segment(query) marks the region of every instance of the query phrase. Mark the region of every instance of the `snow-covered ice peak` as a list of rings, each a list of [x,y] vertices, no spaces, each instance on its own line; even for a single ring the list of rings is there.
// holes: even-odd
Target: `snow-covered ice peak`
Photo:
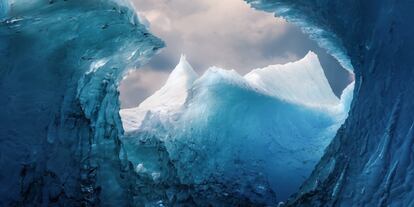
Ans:
[[[171,73],[168,78],[164,86],[159,90],[142,102],[139,106],[135,108],[125,109],[120,111],[125,131],[133,131],[139,129],[143,120],[148,112],[152,112],[164,117],[168,118],[168,116],[175,112],[184,104],[186,100],[188,95],[188,91],[192,86],[194,81],[198,78],[198,74],[194,70],[187,60],[185,55],[181,55],[180,61],[175,68]]]
[[[198,78],[198,75],[194,70],[187,60],[185,55],[183,54],[182,54],[179,62],[175,68],[171,73],[164,87],[162,88],[167,88],[170,86],[176,86],[177,84],[186,89],[189,89],[194,81]]]
[[[327,80],[316,54],[310,51],[304,58],[298,61],[289,63],[282,65],[271,65],[264,68],[251,70],[251,72],[245,75],[245,79],[258,89],[263,90],[264,93],[281,99],[290,102],[313,107],[338,105],[339,100],[334,94]]]
[[[142,102],[138,107],[146,110],[167,111],[183,105],[187,97],[188,93],[187,91],[190,89],[194,81],[197,79],[198,75],[191,66],[186,59],[185,55],[181,55],[180,61],[172,72],[167,80],[165,85],[151,96]]]
[[[235,200],[246,197],[255,202],[271,206],[278,200],[285,200],[298,189],[300,185],[309,174],[347,115],[346,111],[349,101],[339,101],[330,88],[316,54],[310,52],[301,60],[283,65],[274,65],[255,70],[243,77],[235,70],[228,70],[214,66],[209,68],[199,79],[183,56],[163,87],[140,105],[137,109],[128,109],[121,112],[126,132],[125,140],[132,143],[138,140],[143,143],[157,140],[163,143],[171,160],[174,160],[174,166],[180,182],[195,184],[206,183],[213,177],[216,184],[201,184],[215,189],[219,183],[222,192],[203,192],[212,197],[241,192]],[[344,92],[344,99],[351,98],[352,86]],[[253,189],[234,187],[235,183],[239,186],[261,186]],[[130,148],[130,153],[135,153],[136,149]],[[195,191],[205,189],[196,187]]]
[[[186,55],[181,55],[180,61],[170,75],[163,87],[141,103],[138,107],[134,108],[121,110],[124,128],[127,132],[138,130],[148,111],[154,113],[168,120],[170,115],[176,114],[185,103],[187,99],[189,91],[198,88],[208,88],[220,84],[232,85],[259,93],[283,101],[308,107],[322,108],[332,111],[335,107],[340,105],[340,101],[333,92],[326,78],[321,65],[316,54],[310,51],[302,60],[281,65],[271,65],[264,68],[256,69],[242,77],[236,70],[228,70],[213,66],[208,69],[200,78],[186,59]],[[339,113],[342,114],[341,108]]]
[[[181,55],[180,61],[173,71],[171,73],[165,84],[161,89],[157,91],[151,96],[142,102],[139,106],[139,108],[150,110],[163,111],[167,111],[183,105],[187,97],[188,93],[187,91],[191,88],[194,81],[198,78],[197,74],[189,63],[186,59],[185,55]]]

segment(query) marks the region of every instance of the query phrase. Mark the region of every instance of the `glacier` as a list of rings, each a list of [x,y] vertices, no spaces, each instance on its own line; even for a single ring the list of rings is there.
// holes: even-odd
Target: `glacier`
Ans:
[[[309,97],[293,87],[268,79],[268,71],[279,66],[260,69],[244,78],[234,72],[214,68],[202,76],[189,76],[179,88],[192,90],[174,95],[177,99],[167,107],[158,102],[161,113],[135,109],[141,114],[124,123],[119,114],[119,82],[129,71],[142,65],[165,44],[148,32],[146,24],[127,0],[0,0],[0,165],[0,206],[177,206],[272,205],[279,199],[289,197],[284,206],[414,206],[413,173],[414,120],[412,113],[414,106],[414,74],[413,66],[414,29],[412,25],[414,2],[410,0],[393,1],[389,0],[245,0],[255,8],[274,13],[297,25],[331,54],[347,69],[355,73],[355,83],[345,90],[339,102],[320,88],[304,88],[325,96],[321,99]],[[250,127],[267,128],[274,120],[263,116],[247,119],[247,115],[263,113],[273,114],[277,111],[266,106],[273,103],[286,109],[278,117],[303,114],[291,117],[293,122],[308,123],[300,126],[307,130],[314,124],[323,131],[309,130],[315,145],[327,146],[326,151],[318,151],[310,162],[299,164],[305,171],[291,171],[296,175],[307,175],[292,179],[288,195],[279,195],[277,187],[285,180],[266,178],[266,173],[290,176],[285,172],[277,172],[267,164],[284,161],[266,159],[262,162],[256,162],[271,153],[270,138],[287,133],[296,128],[282,127],[289,122],[276,122],[274,128],[284,133],[270,133],[248,143],[248,139],[266,131],[252,131]],[[336,122],[349,109],[348,117],[331,142],[329,136],[335,134]],[[160,92],[148,104],[152,104],[167,97]],[[204,135],[210,133],[219,139],[213,140]],[[223,100],[217,98],[217,94],[227,94]],[[235,136],[221,133],[229,129]],[[243,137],[242,142],[230,137]],[[245,95],[251,99],[241,99],[240,94]],[[222,127],[222,119],[226,120],[226,128]],[[185,65],[183,73],[191,71]],[[299,138],[305,138],[299,133],[294,134]],[[218,147],[218,143],[229,150]],[[216,128],[207,131],[211,125]],[[127,131],[124,135],[123,124]]]
[[[128,181],[135,176],[129,171],[127,159],[122,156],[122,145],[120,138],[123,133],[122,123],[119,115],[118,84],[127,71],[143,64],[160,48],[164,46],[163,42],[150,34],[140,22],[135,11],[127,1],[115,0],[49,0],[0,0],[0,29],[0,122],[0,163],[2,167],[0,171],[0,206],[125,206],[132,205],[136,196]]]
[[[413,65],[414,29],[412,25],[414,2],[409,0],[395,1],[380,0],[378,1],[370,0],[363,1],[353,0],[335,1],[323,0],[245,0],[255,8],[274,13],[301,27],[303,31],[325,48],[346,66],[351,64],[355,74],[355,91],[348,118],[340,129],[315,169],[295,196],[288,201],[286,206],[414,206],[414,191],[412,187],[414,167],[413,147],[414,133],[413,135],[414,119],[411,112],[414,107],[414,95],[413,86],[414,74]]]
[[[244,76],[239,75],[236,71],[212,67],[199,78],[183,55],[163,87],[145,100],[138,107],[120,110],[126,134],[122,140],[125,144],[129,158],[136,167],[137,172],[151,178],[156,182],[164,182],[170,175],[167,163],[155,165],[140,152],[145,147],[147,156],[151,150],[154,157],[165,159],[166,153],[173,166],[174,176],[178,183],[173,187],[177,192],[180,185],[192,186],[186,198],[191,196],[195,206],[248,205],[276,205],[279,201],[283,201],[296,191],[310,173],[347,115],[349,98],[352,99],[353,83],[348,87],[341,100],[334,95],[325,76],[316,54],[309,52],[302,60],[282,65],[275,65],[253,70]],[[186,199],[170,199],[169,205],[184,204]],[[162,157],[156,154],[159,149],[153,144],[164,145]]]

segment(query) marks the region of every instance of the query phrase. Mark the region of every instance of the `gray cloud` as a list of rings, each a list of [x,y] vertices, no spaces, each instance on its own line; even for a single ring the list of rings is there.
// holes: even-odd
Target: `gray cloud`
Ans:
[[[175,67],[181,53],[185,53],[196,71],[201,74],[209,67],[213,65],[229,69],[234,69],[243,75],[252,69],[274,64],[284,63],[300,59],[310,50],[314,51],[319,55],[322,65],[326,68],[325,72],[336,94],[340,93],[348,81],[346,72],[327,54],[297,28],[288,24],[282,19],[276,18],[271,14],[252,9],[243,0],[198,0],[194,1],[182,0],[132,0],[141,15],[145,16],[150,23],[150,28],[153,33],[161,38],[166,42],[167,46],[144,67],[145,73],[139,72],[130,76],[122,83],[121,92],[121,99],[122,107],[132,107],[136,105],[163,85],[166,79],[156,77],[155,73],[164,77]]]
[[[167,55],[167,53],[160,53],[160,54],[155,56],[149,61],[145,67],[153,70],[160,71],[168,71],[172,70],[172,68],[177,62],[179,55]]]
[[[168,78],[168,73],[162,71],[158,71],[147,68],[141,68],[135,72],[131,73],[126,79],[122,81],[119,87],[120,91],[121,107],[125,108],[128,107],[132,107],[136,106],[143,100],[151,95],[154,91],[158,90],[161,86]]]

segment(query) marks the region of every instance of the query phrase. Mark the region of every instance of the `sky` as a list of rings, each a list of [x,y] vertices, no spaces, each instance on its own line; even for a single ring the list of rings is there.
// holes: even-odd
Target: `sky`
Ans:
[[[166,47],[147,64],[129,75],[120,85],[120,92],[121,108],[137,107],[142,101],[162,86],[177,63],[181,54],[185,54],[189,62],[200,75],[211,66],[216,66],[227,69],[234,69],[241,74],[245,74],[253,69],[275,64],[281,64],[298,60],[304,57],[309,50],[314,51],[319,57],[326,76],[334,92],[339,96],[344,88],[350,81],[352,77],[346,70],[342,68],[336,60],[319,47],[296,27],[277,17],[272,14],[252,9],[248,4],[241,0],[132,0],[137,10],[149,23],[151,32],[165,41]]]

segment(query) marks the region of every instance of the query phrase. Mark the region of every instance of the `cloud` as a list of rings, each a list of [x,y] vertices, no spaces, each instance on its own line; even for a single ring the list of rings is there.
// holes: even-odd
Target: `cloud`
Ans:
[[[194,64],[195,69],[202,73],[208,67],[212,65],[216,65],[224,67],[237,69],[244,73],[251,69],[255,62],[263,66],[273,61],[267,60],[260,55],[258,45],[265,45],[269,37],[275,38],[283,35],[286,29],[286,22],[282,19],[275,18],[272,14],[254,10],[245,2],[238,0],[200,0],[196,1],[178,0],[134,0],[134,3],[139,12],[147,18],[151,24],[151,31],[166,41],[167,47],[160,55],[172,57],[178,57],[180,53],[185,53]]]
[[[168,71],[172,70],[176,63],[177,64],[178,62],[179,54],[173,55],[169,55],[166,53],[160,53],[160,54],[153,57],[148,63],[145,67],[156,71]]]
[[[120,92],[121,107],[123,108],[136,107],[139,103],[152,94],[162,86],[166,81],[168,77],[168,73],[160,71],[155,71],[151,69],[147,68],[142,68],[130,74],[126,79],[122,81],[119,87]]]
[[[151,32],[165,41],[167,46],[145,66],[147,72],[137,72],[126,79],[122,85],[121,90],[122,107],[135,106],[150,94],[163,85],[163,78],[157,78],[156,75],[166,76],[175,66],[182,52],[186,55],[196,71],[201,74],[209,67],[213,65],[229,69],[234,69],[243,75],[252,69],[274,64],[286,63],[300,59],[310,50],[315,51],[319,56],[320,48],[297,28],[287,23],[283,19],[274,17],[272,14],[252,9],[248,4],[241,0],[199,0],[195,1],[181,0],[132,0],[140,15],[144,16],[149,22]],[[324,64],[338,69],[333,61]],[[328,73],[333,77],[336,73]],[[127,83],[132,85],[126,88]],[[335,90],[344,84],[340,84]]]

